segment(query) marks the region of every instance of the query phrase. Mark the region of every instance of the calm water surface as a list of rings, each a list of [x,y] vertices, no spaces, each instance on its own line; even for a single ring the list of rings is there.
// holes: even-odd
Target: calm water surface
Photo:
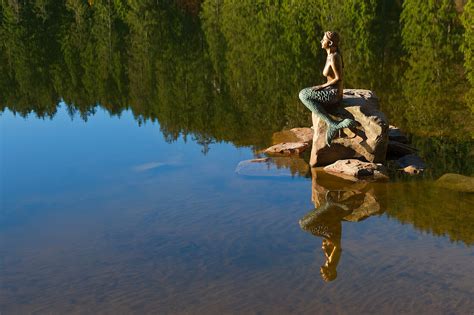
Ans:
[[[213,145],[206,156],[194,141],[166,143],[159,131],[159,125],[150,123],[139,128],[128,111],[119,119],[100,111],[86,122],[76,119],[71,121],[62,108],[53,121],[46,121],[31,117],[25,120],[6,112],[2,115],[2,161],[1,270],[0,305],[4,313],[125,312],[201,313],[306,312],[424,312],[428,311],[466,313],[474,307],[473,240],[473,196],[439,189],[426,182],[377,184],[375,188],[351,188],[351,184],[341,182],[336,189],[316,177],[247,177],[234,173],[238,161],[254,157],[251,150],[237,148],[230,144]],[[380,212],[362,222],[342,222],[342,253],[336,281],[327,283],[320,278],[319,267],[325,262],[320,239],[301,229],[297,221],[314,208],[312,197],[319,186],[331,191],[357,191]]]
[[[461,84],[449,101],[450,111],[446,114],[446,93],[434,93],[444,77],[427,86],[424,82],[400,80],[416,68],[429,77],[431,69],[413,61],[427,59],[433,64],[449,63],[457,81],[466,82],[461,59],[413,54],[408,38],[402,51],[393,50],[401,36],[389,22],[385,34],[365,34],[387,38],[385,55],[364,55],[368,48],[346,49],[347,86],[372,88],[381,97],[381,106],[393,121],[407,131],[430,168],[423,177],[415,179],[394,175],[388,183],[351,183],[308,168],[306,159],[277,159],[249,173],[236,173],[238,162],[260,156],[255,152],[271,142],[272,133],[286,128],[309,125],[309,116],[297,99],[299,89],[318,79],[321,66],[320,50],[304,50],[312,40],[300,42],[305,30],[326,27],[325,22],[304,21],[300,26],[281,24],[292,14],[306,16],[307,2],[277,14],[272,5],[236,4],[217,9],[212,1],[173,5],[144,1],[128,6],[98,2],[92,6],[72,1],[64,5],[47,1],[30,6],[3,3],[1,69],[5,70],[0,83],[0,159],[0,314],[128,313],[191,314],[263,313],[348,314],[471,314],[474,309],[474,195],[442,189],[433,181],[446,172],[473,175],[472,124],[467,84]],[[336,279],[326,283],[319,271],[325,260],[321,237],[313,235],[312,221],[302,228],[299,224],[325,208],[328,230],[341,236],[341,250]],[[398,23],[402,9],[393,3],[383,19]],[[371,80],[381,69],[364,70],[363,59],[386,67],[380,80]],[[352,27],[338,26],[349,43]],[[269,11],[252,19],[255,9]],[[422,26],[436,29],[439,22]]]

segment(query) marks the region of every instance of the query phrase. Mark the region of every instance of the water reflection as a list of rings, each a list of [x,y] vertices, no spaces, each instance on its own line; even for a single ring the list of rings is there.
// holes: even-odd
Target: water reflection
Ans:
[[[312,179],[312,199],[315,209],[306,214],[299,222],[301,228],[317,237],[322,238],[322,248],[325,258],[325,262],[320,268],[320,273],[323,280],[327,282],[335,280],[337,276],[337,267],[340,261],[342,248],[341,244],[342,226],[342,221],[347,221],[358,222],[383,211],[380,198],[383,190],[370,186],[368,182],[352,182],[340,179],[328,174],[313,168],[311,171]]]

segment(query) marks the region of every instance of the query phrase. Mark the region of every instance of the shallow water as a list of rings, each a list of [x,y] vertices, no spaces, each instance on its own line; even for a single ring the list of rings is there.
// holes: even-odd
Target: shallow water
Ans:
[[[4,313],[124,312],[195,313],[281,313],[288,312],[387,313],[447,312],[468,313],[474,306],[473,240],[473,196],[439,189],[428,182],[371,184],[367,187],[336,180],[325,174],[306,177],[243,176],[234,172],[239,161],[254,157],[251,150],[227,144],[214,145],[205,156],[196,143],[179,140],[171,144],[165,142],[156,123],[138,127],[128,111],[119,119],[100,111],[87,122],[72,120],[61,109],[53,121],[46,121],[31,117],[25,120],[6,112],[2,116],[2,209],[0,246],[2,259],[0,305]],[[335,282],[325,283],[318,270],[324,262],[321,240],[300,228],[298,221],[315,207],[312,200],[317,195],[325,203],[326,191],[356,193],[368,203],[371,216],[359,222],[342,221],[342,252]]]
[[[474,195],[437,187],[435,180],[445,172],[473,176],[472,110],[459,41],[459,20],[450,25],[445,15],[432,24],[429,18],[419,25],[423,31],[442,32],[449,24],[453,40],[440,43],[431,35],[422,44],[410,46],[410,33],[400,33],[400,5],[385,2],[374,23],[386,23],[381,33],[338,25],[346,43],[343,49],[347,87],[374,89],[389,120],[404,129],[429,168],[416,179],[395,172],[386,183],[348,182],[308,167],[307,154],[299,158],[272,158],[250,168],[238,166],[241,161],[263,157],[258,151],[271,143],[272,133],[310,123],[309,114],[297,97],[299,89],[318,82],[324,57],[318,46],[317,29],[326,27],[312,2],[281,2],[285,9],[277,8],[278,4],[228,3],[221,8],[218,1],[159,2],[142,0],[133,3],[89,1],[90,5],[77,1],[1,2],[0,101],[0,314],[128,313],[191,314],[269,314],[290,313],[317,314],[471,314],[474,309]],[[326,259],[321,235],[329,234],[337,253],[325,269]],[[351,19],[343,9],[337,11],[335,23]],[[406,24],[419,16],[406,15]],[[423,46],[439,47],[440,54]],[[448,85],[450,93],[438,92]]]

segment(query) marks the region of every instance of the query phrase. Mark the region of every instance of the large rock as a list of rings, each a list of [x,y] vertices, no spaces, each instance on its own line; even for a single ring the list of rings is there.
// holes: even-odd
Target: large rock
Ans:
[[[368,162],[364,162],[354,159],[348,159],[346,160],[340,160],[328,166],[324,167],[324,171],[328,172],[335,175],[346,179],[355,181],[360,180],[389,180],[387,169],[381,164],[374,163]]]
[[[461,192],[465,192],[474,193],[474,177],[461,175],[452,173],[447,173],[440,177],[435,183],[437,186]]]
[[[285,156],[294,155],[298,155],[304,151],[309,147],[309,143],[303,142],[284,142],[272,146],[264,150],[263,153],[265,153],[269,155],[281,155]]]
[[[318,116],[312,114],[314,134],[310,162],[310,166],[321,166],[330,164],[342,159],[350,159],[354,158],[370,162],[380,163],[385,160],[388,141],[388,130],[389,124],[387,118],[378,108],[378,100],[373,91],[357,89],[345,89],[343,99],[340,105],[331,108],[327,108],[328,112],[335,115],[337,119],[352,118],[358,122],[359,126],[350,130],[345,128],[332,142],[330,148],[326,145],[325,141],[327,126]]]

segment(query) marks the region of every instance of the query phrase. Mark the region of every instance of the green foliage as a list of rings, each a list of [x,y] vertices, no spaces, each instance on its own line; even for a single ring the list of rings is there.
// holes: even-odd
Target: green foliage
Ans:
[[[471,85],[469,93],[467,95],[467,101],[472,112],[474,112],[474,21],[474,1],[469,0],[465,6],[461,19],[464,29],[463,41],[462,50],[464,54],[464,65],[467,79],[468,79]],[[470,135],[474,138],[474,133]]]
[[[402,86],[406,104],[405,111],[409,128],[413,131],[422,130],[426,134],[445,134],[454,132],[463,133],[462,128],[465,123],[458,113],[465,112],[465,104],[459,96],[465,88],[465,81],[460,63],[462,59],[459,49],[462,33],[459,17],[451,0],[422,1],[405,0],[401,17],[402,25],[402,43],[407,53],[406,60],[408,65]]]
[[[409,182],[398,183],[390,184],[390,194],[388,195],[387,210],[386,214],[390,217],[392,217],[403,223],[409,223],[418,229],[439,236],[447,236],[452,242],[462,242],[468,245],[474,245],[474,213],[471,209],[474,201],[472,194],[461,193],[440,188],[431,183]]]
[[[378,7],[382,1],[372,0],[362,0],[346,1],[340,0],[328,2],[329,1],[319,0],[318,3],[321,9],[321,13],[319,18],[323,30],[334,30],[340,33],[343,41],[342,46],[342,53],[344,57],[345,67],[345,77],[346,85],[350,87],[367,88],[374,88],[381,70],[381,55],[380,45],[383,38],[375,31],[385,22],[377,19]]]
[[[467,75],[466,76],[473,86],[474,84],[474,21],[474,1],[470,0],[465,6],[461,19],[464,29],[463,41],[462,50],[464,54],[465,67]]]

